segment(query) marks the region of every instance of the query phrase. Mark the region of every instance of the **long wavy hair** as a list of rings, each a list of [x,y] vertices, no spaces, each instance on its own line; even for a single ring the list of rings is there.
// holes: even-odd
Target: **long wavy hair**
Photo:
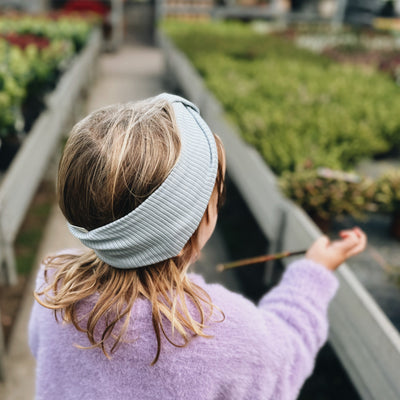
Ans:
[[[45,286],[35,293],[36,300],[45,307],[54,310],[55,317],[72,324],[79,330],[86,333],[92,348],[99,347],[108,359],[123,340],[129,324],[133,305],[139,297],[147,299],[152,305],[152,322],[157,342],[157,350],[152,365],[156,363],[160,355],[162,334],[173,346],[184,347],[194,335],[209,337],[204,330],[216,309],[210,297],[202,288],[189,280],[186,274],[189,266],[199,255],[198,228],[177,256],[150,266],[129,270],[114,268],[99,259],[92,250],[77,254],[62,254],[45,259]],[[71,224],[91,230],[109,223],[131,212],[156,190],[166,178],[177,161],[181,144],[173,110],[167,101],[150,99],[141,102],[113,105],[94,112],[75,125],[65,147],[59,166],[57,189],[59,205],[65,217]],[[219,162],[216,182],[212,196],[218,196],[217,207],[221,206],[224,195],[224,150],[221,142],[216,135]],[[77,312],[78,303],[93,295],[96,301],[83,324]],[[209,221],[210,202],[200,225]],[[180,337],[179,341],[173,339],[176,331]],[[100,335],[96,333],[100,326],[102,331]]]

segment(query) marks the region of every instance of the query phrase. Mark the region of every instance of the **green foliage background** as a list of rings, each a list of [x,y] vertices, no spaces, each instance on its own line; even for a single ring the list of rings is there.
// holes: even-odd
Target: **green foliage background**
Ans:
[[[25,101],[28,97],[38,99],[42,99],[55,83],[58,76],[71,60],[76,52],[84,46],[96,21],[86,20],[82,17],[65,16],[56,20],[46,16],[36,17],[22,14],[13,17],[6,15],[0,16],[0,140],[21,131],[20,124],[22,117],[21,110]],[[41,37],[47,37],[50,41],[49,46],[40,50],[34,43],[23,49],[10,43],[1,36],[9,34],[31,34]]]
[[[204,78],[207,85],[224,106],[228,116],[239,128],[244,139],[256,147],[272,169],[279,175],[285,171],[296,171],[310,165],[314,167],[322,166],[347,170],[352,168],[361,159],[400,149],[400,102],[399,89],[389,77],[370,68],[335,63],[327,58],[304,49],[297,48],[294,44],[272,35],[257,33],[247,24],[210,22],[193,24],[177,21],[170,21],[163,24],[163,29],[189,58]]]

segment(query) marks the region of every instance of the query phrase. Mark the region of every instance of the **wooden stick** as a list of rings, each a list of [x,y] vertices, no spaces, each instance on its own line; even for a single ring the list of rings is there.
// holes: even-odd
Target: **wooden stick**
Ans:
[[[227,269],[258,263],[285,258],[291,256],[301,255],[305,254],[308,250],[299,250],[301,251],[290,252],[288,251],[280,253],[265,255],[259,256],[257,257],[244,259],[228,263],[222,264],[217,264],[217,272],[221,272]]]

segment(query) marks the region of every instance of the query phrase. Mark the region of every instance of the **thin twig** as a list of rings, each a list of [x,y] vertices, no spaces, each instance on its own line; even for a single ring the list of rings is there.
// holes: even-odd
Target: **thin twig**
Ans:
[[[308,250],[301,250],[292,252],[288,251],[274,254],[264,255],[256,257],[244,259],[228,263],[222,264],[217,264],[217,271],[221,272],[227,269],[235,268],[236,267],[248,265],[265,262],[273,260],[276,260],[292,256],[301,255],[305,254]]]

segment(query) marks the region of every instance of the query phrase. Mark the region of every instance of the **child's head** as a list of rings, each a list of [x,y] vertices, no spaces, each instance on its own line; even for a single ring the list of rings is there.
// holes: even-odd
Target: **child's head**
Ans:
[[[119,319],[127,318],[111,350],[119,343],[126,328],[133,303],[140,295],[152,301],[153,322],[158,344],[157,361],[160,351],[162,331],[165,335],[162,319],[166,317],[186,344],[192,334],[204,335],[204,304],[212,314],[212,303],[207,294],[187,279],[186,270],[212,232],[224,191],[224,153],[221,141],[213,135],[192,104],[176,96],[162,95],[140,102],[109,106],[94,112],[75,126],[67,143],[60,163],[58,181],[58,196],[61,209],[70,225],[71,232],[93,250],[81,255],[68,255],[51,258],[46,263],[49,268],[56,268],[53,280],[37,297],[43,305],[62,312],[64,319],[87,333],[92,344],[100,348],[108,355],[104,340],[95,337],[95,322],[116,312],[119,316],[104,333],[108,339]],[[78,301],[100,291],[102,296],[94,308],[85,329],[80,324],[75,314]],[[177,307],[185,296],[196,306],[201,320],[197,321],[191,317],[185,301]]]
[[[209,144],[204,139],[210,140],[204,133],[208,128],[197,112],[185,100],[184,107],[179,100],[176,108],[170,102],[182,98],[166,95],[139,102],[109,106],[94,112],[75,126],[68,141],[60,164],[58,180],[58,194],[60,207],[71,226],[72,233],[86,245],[94,249],[99,257],[113,266],[127,269],[149,265],[177,255],[193,258],[193,254],[186,254],[184,243],[191,252],[197,252],[198,224],[207,224],[211,206],[221,205],[224,189],[224,153],[221,141],[209,132],[213,142]],[[104,240],[111,240],[110,223],[125,217],[125,224],[120,232],[115,235],[115,243],[122,236],[132,234],[125,225],[130,225],[135,231],[151,224],[154,212],[154,227],[150,226],[151,232],[141,233],[140,239],[128,244],[130,248],[124,257],[118,246],[115,250],[120,252],[116,257],[110,256],[112,251],[104,250]],[[182,145],[181,138],[187,128],[195,130],[193,137],[199,136],[205,143],[207,160],[196,160],[196,154],[202,151],[197,142],[189,148],[186,142],[186,155],[181,156]],[[136,255],[136,250],[154,241],[153,248]],[[148,256],[163,245],[172,247],[153,257]],[[175,235],[173,243],[165,245],[166,239],[162,232]],[[100,245],[93,243],[92,237],[99,232],[107,237],[99,239]],[[176,111],[190,119],[177,124]],[[205,125],[201,128],[193,129],[191,123],[199,120]],[[162,184],[174,172],[174,178]],[[151,199],[136,210],[150,195]],[[180,165],[174,168],[180,157]],[[85,231],[95,231],[87,235]],[[207,149],[213,145],[215,150]]]

